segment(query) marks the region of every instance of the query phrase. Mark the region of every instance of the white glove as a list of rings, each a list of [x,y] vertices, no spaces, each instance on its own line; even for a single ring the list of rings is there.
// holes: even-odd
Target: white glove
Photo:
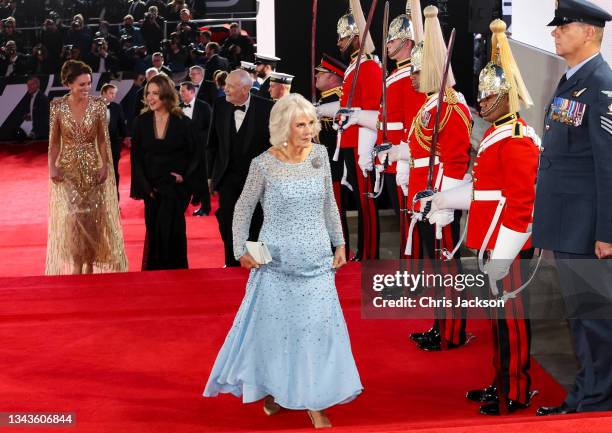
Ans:
[[[396,168],[397,173],[396,174],[396,182],[397,186],[401,187],[404,196],[408,196],[408,185],[409,181],[410,165],[408,161],[402,159],[398,160]]]
[[[421,204],[424,209],[427,202],[431,201],[431,209],[427,216],[428,219],[431,216],[437,211],[443,209],[449,209],[468,210],[470,206],[472,198],[472,184],[471,177],[467,176],[461,181],[451,178],[443,177],[442,187],[442,191],[421,200]]]
[[[488,275],[490,280],[499,281],[508,275],[510,266],[521,250],[531,235],[531,233],[516,232],[502,225],[499,231],[495,246],[490,259],[484,266],[483,271]]]
[[[358,134],[358,164],[362,171],[365,177],[367,177],[367,172],[373,170],[373,158],[372,153],[377,137],[377,131],[360,126]]]
[[[377,129],[378,115],[378,111],[372,110],[362,110],[357,108],[353,108],[349,114],[336,113],[335,117],[338,118],[339,117],[344,129],[347,129],[353,125],[357,125],[376,131]]]
[[[440,209],[435,211],[431,211],[426,215],[431,225],[436,225],[441,228],[448,225],[454,221],[454,211],[451,209]]]
[[[389,150],[378,152],[378,158],[383,165],[387,157],[390,164],[397,161],[401,160],[410,161],[410,150],[408,144],[402,141],[399,145],[393,145]]]
[[[341,106],[339,101],[329,102],[330,103],[321,104],[316,106],[316,112],[318,117],[334,117]]]

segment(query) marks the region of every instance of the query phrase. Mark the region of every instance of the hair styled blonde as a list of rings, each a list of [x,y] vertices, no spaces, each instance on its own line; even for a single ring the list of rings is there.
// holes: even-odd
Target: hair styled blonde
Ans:
[[[276,147],[283,147],[289,138],[291,125],[299,115],[304,114],[314,121],[313,134],[313,138],[318,134],[321,128],[316,112],[315,108],[309,101],[299,94],[293,93],[280,98],[274,105],[271,111],[269,124],[270,138],[270,143]]]

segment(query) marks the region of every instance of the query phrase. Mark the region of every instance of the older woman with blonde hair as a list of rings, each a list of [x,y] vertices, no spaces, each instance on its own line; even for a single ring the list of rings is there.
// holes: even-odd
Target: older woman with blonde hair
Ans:
[[[147,270],[188,268],[185,211],[192,195],[207,194],[205,170],[202,163],[201,147],[196,141],[189,119],[185,117],[178,105],[178,97],[171,79],[163,73],[151,78],[147,83],[144,90],[146,106],[142,114],[134,120],[131,153],[132,174],[131,185],[131,198],[144,199],[146,234],[142,269]]]
[[[235,255],[243,267],[251,270],[245,295],[232,327],[218,356],[204,392],[204,396],[215,396],[219,393],[231,393],[242,398],[245,403],[264,399],[264,413],[272,415],[282,409],[307,410],[315,428],[332,426],[323,410],[336,404],[349,402],[362,392],[362,387],[351,350],[348,332],[337,296],[334,271],[346,263],[343,234],[332,188],[330,166],[325,146],[311,143],[320,128],[314,107],[299,94],[291,94],[279,99],[272,110],[269,127],[272,147],[252,161],[246,183],[235,209],[233,225]],[[259,248],[269,250],[269,260],[262,260],[246,250],[250,219],[258,201],[263,205],[264,221],[259,238]]]

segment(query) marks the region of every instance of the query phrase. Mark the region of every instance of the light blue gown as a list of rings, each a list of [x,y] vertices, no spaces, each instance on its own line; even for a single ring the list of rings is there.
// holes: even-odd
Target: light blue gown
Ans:
[[[344,245],[340,219],[333,193],[329,161],[326,150],[322,145],[315,144],[305,162],[294,164],[281,162],[267,151],[253,160],[245,186],[236,205],[233,222],[234,250],[237,259],[246,252],[245,243],[251,218],[257,203],[262,201],[264,220],[259,239],[268,245],[273,262],[251,271],[244,298],[214,365],[203,396],[215,396],[219,393],[231,393],[242,398],[244,403],[253,402],[271,394],[283,408],[319,410],[354,399],[363,389],[352,354],[348,332],[336,291],[331,245]]]

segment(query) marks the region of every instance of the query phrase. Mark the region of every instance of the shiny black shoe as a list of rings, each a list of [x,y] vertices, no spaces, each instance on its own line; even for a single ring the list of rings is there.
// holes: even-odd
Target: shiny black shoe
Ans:
[[[417,347],[421,350],[426,351],[442,351],[442,346],[441,341],[438,336],[438,341],[427,340],[420,343],[417,343]],[[461,347],[465,345],[465,343],[459,344],[447,343],[447,349],[449,350]]]
[[[427,340],[431,340],[431,341],[440,339],[439,331],[435,328],[432,328],[428,330],[429,331],[414,333],[410,334],[409,338],[413,341],[417,343],[420,343]]]
[[[570,407],[563,403],[562,405],[558,406],[544,407],[537,408],[536,415],[539,416],[560,415],[576,413],[575,409]]]
[[[199,209],[193,212],[193,216],[206,216],[209,214],[202,208]]]
[[[498,401],[498,394],[496,386],[490,386],[486,388],[471,390],[466,393],[466,398],[471,401],[483,403],[490,403]]]
[[[480,409],[480,414],[487,415],[500,415],[500,411],[499,402],[492,402],[481,406]],[[529,408],[529,404],[525,404],[512,400],[507,400],[507,409],[509,414],[510,414],[518,410]]]

